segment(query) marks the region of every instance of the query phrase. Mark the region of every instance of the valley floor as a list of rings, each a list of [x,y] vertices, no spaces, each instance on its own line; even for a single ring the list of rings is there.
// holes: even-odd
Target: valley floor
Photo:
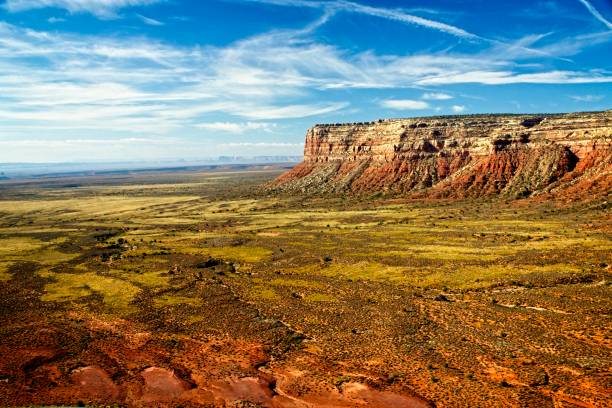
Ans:
[[[536,200],[421,201],[384,198],[271,196],[256,187],[278,175],[276,169],[246,172],[194,172],[80,177],[0,183],[0,406],[61,405],[300,407],[319,406],[429,407],[498,407],[503,406],[610,407],[612,352],[611,326],[612,222],[610,197],[582,204],[541,203]]]

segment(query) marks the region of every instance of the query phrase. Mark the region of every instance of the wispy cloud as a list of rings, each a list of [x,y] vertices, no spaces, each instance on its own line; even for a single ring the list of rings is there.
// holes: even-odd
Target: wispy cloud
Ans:
[[[547,55],[550,55],[562,57],[570,57],[580,53],[588,48],[604,44],[612,40],[612,31],[603,31],[605,32],[589,33],[590,34],[577,35],[566,38],[541,46],[539,50]],[[515,55],[518,57],[527,56],[525,53]],[[530,57],[536,56],[535,54]]]
[[[529,36],[510,44],[503,40],[486,38],[468,31],[462,28],[439,21],[420,17],[409,13],[404,10],[366,5],[356,2],[345,0],[312,1],[304,0],[234,0],[232,1],[252,2],[279,6],[321,9],[324,13],[322,18],[313,25],[310,30],[326,23],[335,15],[341,12],[360,14],[384,19],[398,23],[422,27],[451,35],[461,39],[467,40],[472,43],[490,44],[503,51],[507,54],[511,54],[530,57],[538,57],[561,58],[553,53],[545,50],[529,46],[549,34]],[[505,58],[512,58],[509,55]],[[428,11],[433,14],[432,10]],[[587,0],[579,0],[585,2]]]
[[[605,25],[608,29],[612,30],[612,23],[605,18],[589,1],[585,0],[577,0],[581,2],[594,17]]]
[[[453,105],[451,108],[451,110],[455,113],[461,113],[465,111],[466,109],[466,107],[462,105]]]
[[[18,12],[33,9],[46,8],[51,7],[64,9],[72,13],[89,13],[103,19],[116,18],[119,10],[127,7],[144,6],[156,3],[164,0],[5,0],[4,8],[11,12]]]
[[[234,113],[247,118],[256,119],[276,119],[299,118],[322,115],[341,110],[349,106],[349,102],[341,102],[337,103],[309,104],[278,106],[240,106],[235,109]]]
[[[439,75],[434,75],[418,80],[417,83],[421,85],[439,85],[477,83],[489,85],[500,85],[526,83],[537,84],[575,84],[598,83],[608,83],[612,82],[612,76],[600,72],[596,70],[584,72],[574,71],[553,71],[530,73],[523,73],[519,74],[511,71],[478,70],[463,72],[454,72],[450,69],[449,72]]]
[[[424,27],[442,32],[458,37],[470,40],[479,40],[482,38],[477,35],[455,26],[441,22],[420,17],[400,10],[380,7],[375,7],[344,0],[318,1],[288,0],[243,0],[243,1],[269,4],[281,6],[297,7],[316,8],[322,9],[330,13],[345,12],[362,14],[394,21],[406,24]]]
[[[161,21],[139,14],[137,14],[137,17],[144,23],[151,26],[163,26],[166,24]]]
[[[316,58],[333,66],[346,65],[345,75],[351,75],[353,68],[341,61],[340,53],[333,48],[312,43],[292,43],[274,36],[261,36],[242,41],[225,48],[179,47],[141,38],[117,39],[111,37],[67,35],[24,29],[0,22],[0,105],[1,129],[20,127],[25,130],[36,127],[50,129],[69,126],[73,129],[104,129],[108,131],[166,133],[201,123],[204,115],[216,113],[256,120],[285,119],[329,114],[349,106],[346,102],[333,102],[295,103],[314,87],[324,83],[333,70],[310,67],[309,61]],[[267,131],[253,122],[245,126],[251,130]]]
[[[356,94],[344,90],[379,90],[418,88],[422,95],[413,99],[387,99],[377,103],[384,108],[396,110],[436,109],[427,102],[450,100],[452,95],[434,90],[446,85],[473,83],[491,85],[526,83],[549,84],[612,83],[612,72],[602,69],[555,69],[549,58],[563,56],[612,39],[610,32],[576,36],[571,39],[553,41],[548,34],[526,36],[511,44],[483,43],[475,50],[459,52],[452,48],[439,51],[418,51],[403,55],[356,51],[320,41],[314,32],[339,12],[361,13],[404,23],[405,12],[363,6],[353,2],[335,0],[330,2],[297,2],[299,6],[321,9],[323,15],[300,29],[275,30],[246,38],[224,46],[182,46],[142,37],[67,34],[56,31],[38,31],[0,22],[0,132],[29,139],[41,134],[70,132],[74,135],[96,132],[128,140],[127,136],[145,134],[160,137],[189,132],[200,137],[219,133],[264,135],[273,128],[272,122],[287,123],[291,118],[321,117],[346,113],[353,106],[344,100]],[[113,14],[125,6],[150,2],[109,1],[106,12],[87,11],[100,16]],[[87,1],[76,6],[65,0],[66,10],[84,13]],[[290,0],[256,0],[288,6]],[[459,95],[453,110],[464,109]],[[433,24],[413,24],[428,29],[438,27]],[[541,53],[525,50],[538,46]],[[50,0],[47,5],[64,3]],[[10,0],[14,7],[20,1]]]
[[[278,125],[274,123],[254,122],[245,122],[241,123],[237,122],[210,122],[208,123],[199,123],[194,126],[198,128],[213,131],[240,134],[250,131],[257,130],[270,131]]]
[[[6,140],[5,134],[0,142],[0,156],[3,162],[70,162],[87,160],[88,161],[135,161],[157,159],[174,159],[178,157],[191,158],[211,157],[210,142],[194,143],[188,142],[179,138],[135,137],[127,138],[123,137],[77,138],[72,139],[58,138],[44,138],[40,136],[45,130],[37,132],[37,136],[30,138],[17,137],[11,140]]]
[[[107,139],[102,138],[100,139],[68,139],[56,140],[34,139],[10,140],[0,140],[0,146],[9,147],[31,147],[54,148],[58,148],[77,147],[86,145],[97,146],[114,146],[137,145],[156,144],[169,145],[177,142],[175,140],[144,138],[119,138]]]
[[[403,99],[400,100],[396,99],[392,99],[388,100],[381,101],[381,106],[387,108],[397,110],[421,110],[426,109],[430,107],[428,103],[423,101]]]
[[[453,99],[453,96],[443,93],[435,93],[429,92],[431,93],[425,93],[422,95],[422,99],[429,100],[446,100]]]
[[[574,95],[576,96],[571,96],[572,99],[579,102],[597,102],[602,100],[606,97],[603,95]]]
[[[65,18],[55,17],[51,17],[46,20],[50,23],[53,24],[64,22],[67,20]]]

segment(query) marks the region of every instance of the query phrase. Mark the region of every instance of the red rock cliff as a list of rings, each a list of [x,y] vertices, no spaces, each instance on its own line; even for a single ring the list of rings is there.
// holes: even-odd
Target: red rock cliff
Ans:
[[[466,116],[384,120],[376,122],[352,124],[316,125],[307,131],[303,162],[274,181],[270,187],[275,190],[322,193],[347,191],[369,193],[381,191],[435,197],[474,197],[497,194],[512,196],[527,196],[550,192],[564,192],[580,194],[608,194],[612,186],[612,110],[607,112],[533,116],[529,115],[500,115]]]

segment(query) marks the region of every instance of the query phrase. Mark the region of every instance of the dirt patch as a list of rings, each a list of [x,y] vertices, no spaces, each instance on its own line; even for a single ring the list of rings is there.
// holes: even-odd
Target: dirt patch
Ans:
[[[175,400],[180,397],[183,393],[191,388],[190,384],[177,377],[173,371],[156,367],[151,367],[144,370],[141,375],[144,380],[144,385],[142,397],[142,402],[162,402]]]
[[[116,401],[120,395],[120,388],[115,384],[107,373],[99,367],[93,366],[89,366],[74,370],[70,377],[72,381],[78,389],[76,393],[100,401]]]

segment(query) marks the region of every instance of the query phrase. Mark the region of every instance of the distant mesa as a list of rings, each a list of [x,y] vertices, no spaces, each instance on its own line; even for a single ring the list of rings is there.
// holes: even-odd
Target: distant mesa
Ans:
[[[601,196],[612,192],[612,111],[605,112],[541,115],[481,115],[379,120],[374,122],[316,125],[307,131],[303,162],[281,176],[266,187],[271,191],[314,193],[352,193],[359,194],[386,193],[427,198],[471,198],[496,195],[518,198],[549,194],[580,198]]]

